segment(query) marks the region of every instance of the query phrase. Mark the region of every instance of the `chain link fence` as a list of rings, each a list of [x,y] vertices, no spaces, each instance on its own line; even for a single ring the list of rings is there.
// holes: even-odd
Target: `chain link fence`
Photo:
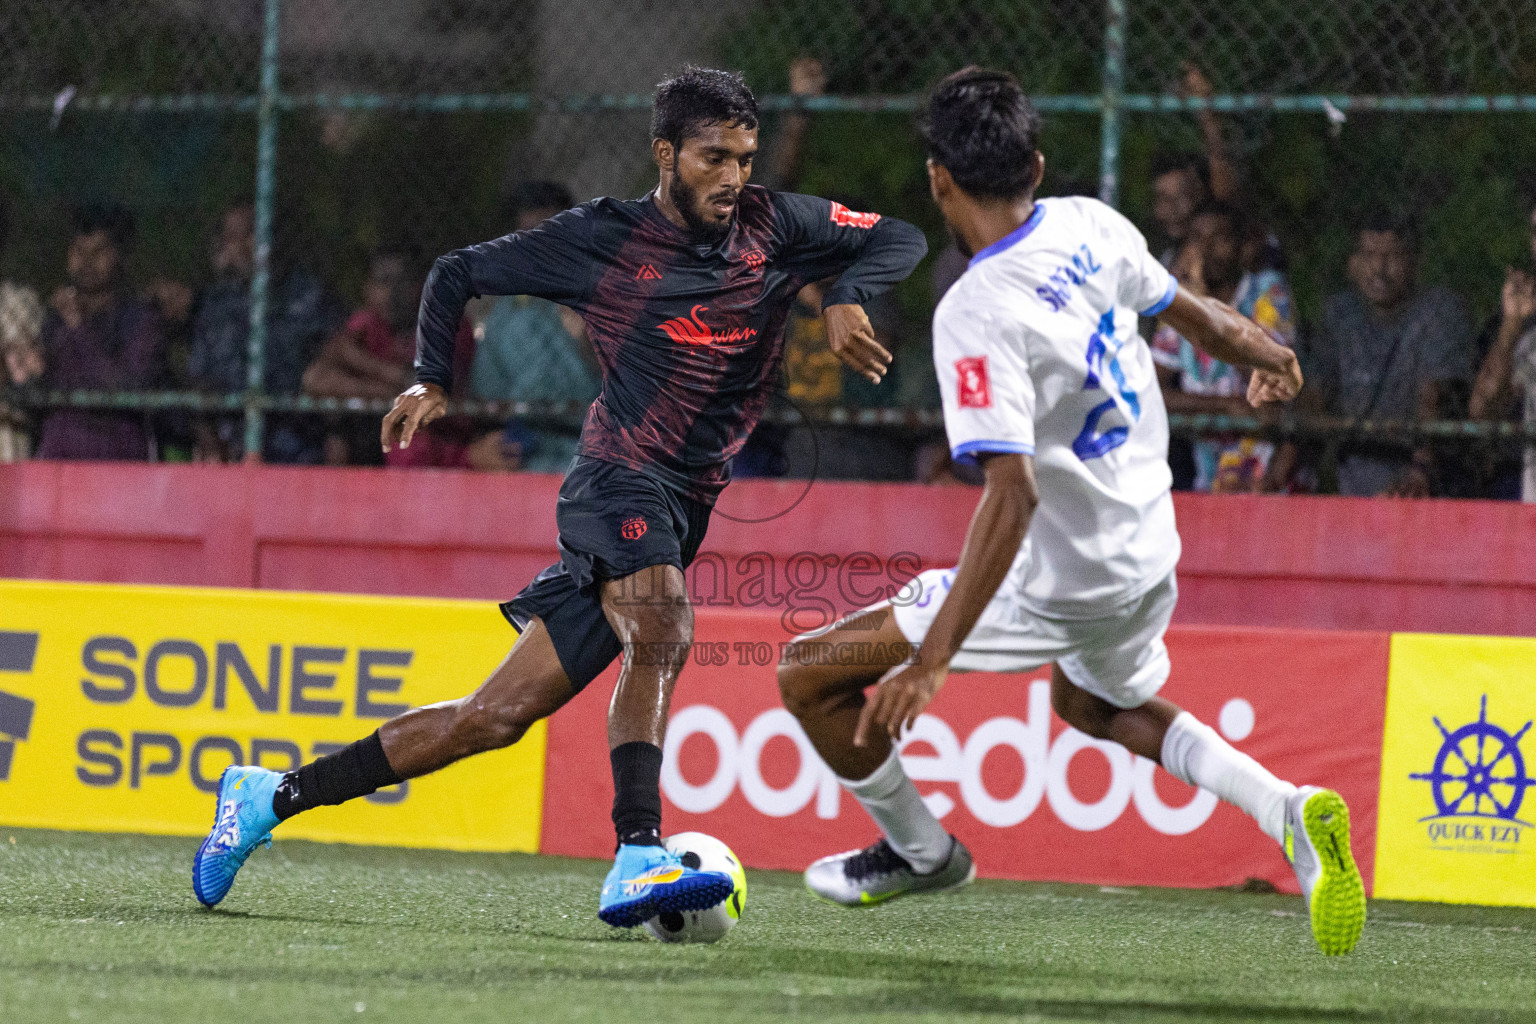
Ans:
[[[269,312],[292,298],[298,269],[322,284],[334,316],[360,304],[371,252],[393,246],[431,255],[512,229],[508,200],[522,182],[560,181],[578,201],[598,194],[637,195],[649,187],[648,105],[653,84],[689,61],[742,69],[765,107],[763,163],[785,186],[852,197],[923,226],[937,253],[946,241],[927,193],[913,117],[934,80],[968,62],[1013,70],[1046,113],[1047,194],[1093,193],[1118,204],[1156,240],[1153,179],[1172,153],[1208,158],[1212,123],[1240,183],[1242,202],[1277,240],[1296,298],[1303,348],[1329,294],[1342,288],[1355,228],[1371,210],[1412,214],[1422,238],[1420,276],[1463,295],[1477,325],[1497,313],[1505,266],[1530,263],[1529,214],[1536,191],[1536,0],[1250,0],[1242,5],[1199,0],[681,0],[668,2],[501,0],[9,0],[0,7],[0,194],[8,209],[0,279],[31,285],[47,301],[65,280],[71,213],[80,203],[114,201],[131,209],[138,226],[128,280],[163,306],[197,301],[217,279],[211,261],[227,211],[250,204],[257,238],[242,386],[210,391],[189,372],[188,328],[170,331],[168,357],[157,376],[116,393],[13,391],[10,404],[41,411],[68,404],[142,410],[167,458],[191,449],[190,422],[216,409],[247,451],[261,451],[271,416],[378,412],[380,402],[306,398],[292,371],[276,381],[267,363]],[[819,410],[818,418],[920,435],[940,426],[924,347],[934,296],[926,265],[897,294],[909,381],[894,392],[902,408]],[[1416,432],[1519,453],[1519,425],[1459,423],[1466,401],[1433,426],[1290,419],[1292,432]],[[569,415],[568,411],[495,403],[463,406],[476,415]],[[792,90],[792,65],[806,57],[820,62],[818,88]],[[1175,418],[1186,432],[1218,421]],[[1190,90],[1192,66],[1210,88]],[[1280,430],[1240,419],[1224,425]]]

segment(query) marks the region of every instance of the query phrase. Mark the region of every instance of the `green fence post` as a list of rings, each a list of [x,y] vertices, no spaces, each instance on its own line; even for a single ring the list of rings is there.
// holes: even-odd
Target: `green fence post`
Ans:
[[[1124,86],[1126,0],[1106,0],[1106,25],[1104,41],[1104,52],[1101,125],[1101,166],[1099,195],[1102,202],[1117,206],[1121,108]]]
[[[275,186],[280,0],[265,0],[261,64],[261,89],[257,111],[258,127],[257,161],[254,203],[254,262],[251,290],[247,385],[245,408],[245,450],[247,458],[259,459],[263,450],[264,416],[261,400],[263,396],[274,194]]]

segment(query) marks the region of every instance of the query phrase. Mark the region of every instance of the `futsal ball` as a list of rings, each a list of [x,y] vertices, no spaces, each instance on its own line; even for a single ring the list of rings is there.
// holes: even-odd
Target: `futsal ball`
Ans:
[[[664,846],[680,858],[685,866],[696,870],[713,871],[729,875],[733,881],[733,890],[726,899],[712,907],[702,910],[682,912],[665,912],[644,922],[651,935],[663,942],[676,943],[688,942],[711,943],[719,940],[734,927],[741,917],[747,895],[747,882],[741,862],[724,843],[714,837],[698,832],[687,832],[665,839]]]

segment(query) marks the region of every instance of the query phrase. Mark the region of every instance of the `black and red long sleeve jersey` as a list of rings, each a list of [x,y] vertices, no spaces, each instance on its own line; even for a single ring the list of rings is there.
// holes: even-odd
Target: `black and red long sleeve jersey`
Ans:
[[[749,186],[740,191],[734,224],[721,240],[705,242],[667,220],[650,195],[638,200],[597,199],[555,216],[536,228],[458,250],[437,260],[425,284],[417,335],[417,381],[451,389],[455,332],[468,299],[481,295],[533,295],[563,304],[581,313],[601,367],[603,385],[585,420],[579,450],[583,456],[631,467],[696,500],[712,504],[729,478],[729,463],[763,414],[781,364],[784,326],[794,298],[804,284],[839,275],[823,304],[863,303],[909,275],[927,251],[921,231],[900,220],[852,211],[828,200]]]

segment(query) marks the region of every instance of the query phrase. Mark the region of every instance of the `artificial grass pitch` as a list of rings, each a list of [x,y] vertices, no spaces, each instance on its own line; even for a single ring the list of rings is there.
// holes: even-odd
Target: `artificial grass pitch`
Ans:
[[[1536,1021],[1536,911],[1375,902],[1360,946],[1347,958],[1324,958],[1314,947],[1298,897],[982,881],[961,892],[852,911],[819,903],[793,874],[752,872],[743,922],[715,947],[668,946],[600,924],[594,912],[605,863],[519,855],[456,854],[284,842],[254,855],[219,911],[198,908],[190,889],[190,864],[197,840],[0,829],[0,1020],[299,1022],[378,1019],[414,1022],[624,1020],[682,1024],[802,1017],[812,1020],[1258,1021],[1266,1020]]]

